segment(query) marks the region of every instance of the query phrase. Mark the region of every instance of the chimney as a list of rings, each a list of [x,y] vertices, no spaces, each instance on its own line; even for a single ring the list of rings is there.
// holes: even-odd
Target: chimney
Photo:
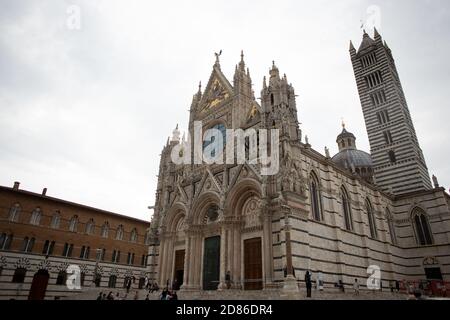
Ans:
[[[13,190],[14,189],[15,190],[19,190],[20,182],[16,182],[18,181],[14,182]]]
[[[45,196],[46,196],[47,190],[47,188],[44,188],[42,192],[42,195]]]

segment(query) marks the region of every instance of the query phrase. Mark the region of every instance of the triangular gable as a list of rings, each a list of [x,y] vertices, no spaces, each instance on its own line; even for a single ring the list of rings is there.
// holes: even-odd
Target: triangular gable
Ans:
[[[230,83],[223,74],[218,66],[214,66],[209,80],[201,99],[200,104],[200,112],[206,112],[212,109],[231,97],[233,94],[233,88]]]

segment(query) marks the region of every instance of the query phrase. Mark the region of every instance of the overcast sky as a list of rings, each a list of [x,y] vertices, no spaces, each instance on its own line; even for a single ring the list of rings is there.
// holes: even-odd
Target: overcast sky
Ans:
[[[350,39],[358,46],[362,37],[361,22],[376,21],[383,37],[392,49],[418,136],[431,174],[436,174],[444,187],[450,187],[449,147],[450,125],[450,2],[446,0],[360,1],[353,0],[327,1],[237,1],[233,0],[215,1],[86,1],[33,1],[1,0],[0,21],[0,185],[12,186],[14,181],[20,181],[23,189],[38,192],[47,186],[48,195],[148,220],[152,212],[146,207],[154,204],[160,152],[176,124],[186,131],[190,103],[200,80],[206,85],[214,62],[214,52],[222,49],[221,67],[230,81],[243,48],[246,64],[250,69],[257,97],[273,60],[294,86],[298,95],[299,121],[313,148],[321,152],[327,145],[333,154],[337,152],[336,137],[341,129],[341,118],[345,119],[348,129],[356,135],[358,148],[369,151],[368,141],[348,51]]]

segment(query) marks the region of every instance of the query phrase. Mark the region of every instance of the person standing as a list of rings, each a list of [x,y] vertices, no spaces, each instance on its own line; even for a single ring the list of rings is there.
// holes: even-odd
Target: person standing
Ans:
[[[305,280],[307,292],[307,297],[310,298],[311,296],[312,283],[311,278],[311,274],[308,269],[305,274]]]
[[[354,294],[357,295],[359,295],[359,286],[358,279],[355,279],[355,281],[353,285],[354,290]]]
[[[127,289],[127,292],[128,294],[131,287],[131,277],[128,277],[127,280],[127,287],[126,285]]]

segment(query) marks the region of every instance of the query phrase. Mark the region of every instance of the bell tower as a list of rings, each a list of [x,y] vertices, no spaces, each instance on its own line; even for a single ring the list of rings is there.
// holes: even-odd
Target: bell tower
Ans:
[[[431,189],[431,184],[428,171],[422,151],[419,144],[391,50],[375,28],[373,40],[365,31],[358,52],[350,41],[350,54],[366,125],[374,167],[375,182],[382,190],[398,195],[420,190]]]

